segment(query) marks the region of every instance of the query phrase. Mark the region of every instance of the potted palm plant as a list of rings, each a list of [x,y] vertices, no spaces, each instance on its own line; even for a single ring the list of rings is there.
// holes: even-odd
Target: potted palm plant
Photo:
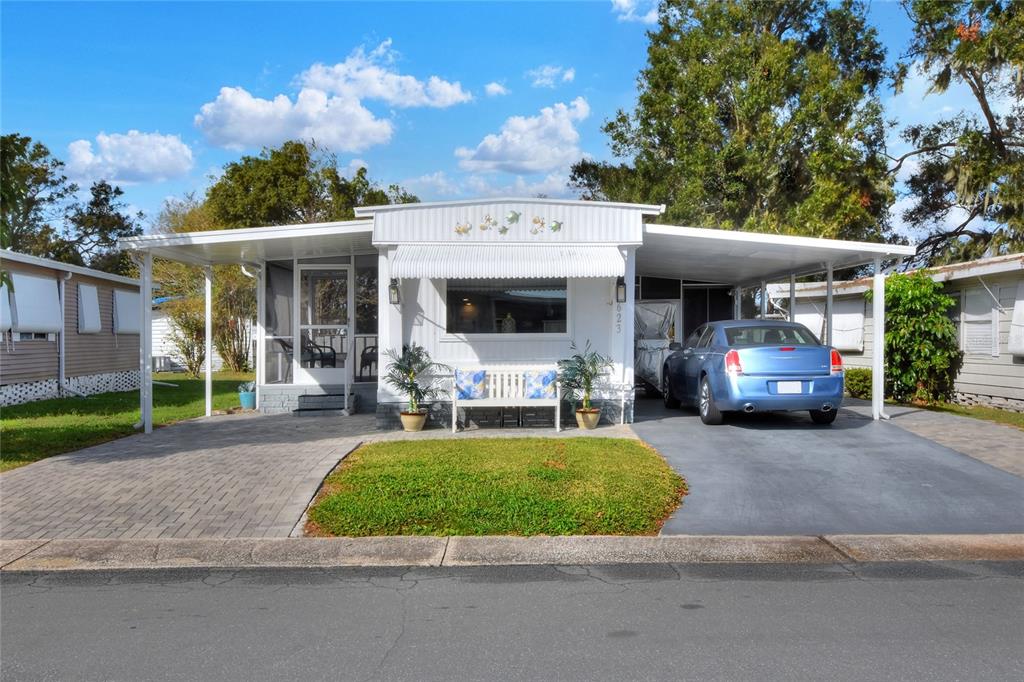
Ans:
[[[401,412],[400,416],[404,430],[408,432],[422,431],[428,412],[420,405],[424,401],[432,398],[439,393],[431,375],[451,371],[446,365],[433,362],[428,352],[423,347],[414,343],[404,347],[400,354],[394,349],[389,349],[385,354],[389,361],[388,370],[384,378],[385,382],[408,397],[408,409]]]
[[[571,346],[573,353],[569,358],[559,361],[559,379],[563,388],[577,401],[581,403],[575,412],[578,426],[582,429],[595,429],[600,419],[600,408],[593,407],[591,403],[591,395],[598,377],[613,366],[610,358],[593,351],[588,340],[584,349],[580,351],[574,342]]]

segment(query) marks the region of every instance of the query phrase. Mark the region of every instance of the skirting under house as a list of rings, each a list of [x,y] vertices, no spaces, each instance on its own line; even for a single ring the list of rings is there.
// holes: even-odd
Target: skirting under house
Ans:
[[[33,401],[63,397],[76,394],[93,395],[111,392],[121,392],[139,390],[139,370],[134,370],[122,371],[72,377],[66,380],[66,387],[71,390],[62,392],[57,379],[49,379],[0,385],[0,405],[5,407]]]

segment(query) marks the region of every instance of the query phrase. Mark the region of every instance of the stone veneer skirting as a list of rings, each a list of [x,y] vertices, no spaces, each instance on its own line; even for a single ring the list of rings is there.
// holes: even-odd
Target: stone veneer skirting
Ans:
[[[1024,400],[997,396],[991,396],[980,394],[957,392],[953,398],[955,403],[967,406],[974,406],[974,405],[997,408],[1017,412],[1024,412]]]
[[[459,416],[458,421],[460,428],[465,428],[467,416],[471,425],[482,427],[516,426],[521,409],[523,426],[535,428],[554,427],[554,407],[525,407],[521,408],[475,407],[465,408],[464,403],[459,406]],[[402,428],[399,415],[402,410],[406,409],[406,403],[389,402],[376,404],[376,425],[378,430],[394,430]],[[428,424],[443,426],[450,429],[451,421],[451,401],[440,401],[429,405]],[[619,424],[622,416],[622,403],[618,400],[594,400],[593,404],[602,409],[601,424]],[[564,401],[561,408],[561,420],[563,427],[576,425],[574,410],[576,406]],[[625,406],[626,423],[631,423],[633,419],[633,400],[628,397]]]
[[[83,394],[90,395],[103,393],[139,390],[139,370],[121,371],[71,377],[66,379],[68,388]],[[0,406],[9,406],[34,401],[62,397],[58,379],[52,379],[16,383],[0,386]],[[66,391],[64,395],[75,395]]]
[[[259,407],[261,412],[266,414],[289,413],[298,408],[300,396],[326,396],[337,393],[338,397],[318,402],[315,407],[342,407],[344,402],[342,396],[344,389],[343,385],[270,385],[260,386]],[[352,394],[358,395],[358,408],[361,413],[373,409],[376,403],[377,384],[373,383],[352,383],[349,388]],[[312,406],[313,401],[306,400],[306,406]]]

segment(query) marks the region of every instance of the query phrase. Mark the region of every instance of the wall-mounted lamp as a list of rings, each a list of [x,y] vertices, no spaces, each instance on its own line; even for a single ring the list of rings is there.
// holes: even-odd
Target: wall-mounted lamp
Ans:
[[[396,305],[400,304],[400,289],[397,279],[391,279],[388,288],[389,300],[389,304]]]
[[[623,277],[618,277],[615,290],[616,302],[621,303],[625,303],[627,296],[626,285]]]

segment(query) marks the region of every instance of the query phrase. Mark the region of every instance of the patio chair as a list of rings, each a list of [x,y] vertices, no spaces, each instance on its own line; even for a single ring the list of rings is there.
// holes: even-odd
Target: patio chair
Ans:
[[[364,348],[360,354],[360,359],[359,376],[364,377],[364,369],[369,369],[371,375],[373,374],[378,361],[378,348],[375,344]]]

